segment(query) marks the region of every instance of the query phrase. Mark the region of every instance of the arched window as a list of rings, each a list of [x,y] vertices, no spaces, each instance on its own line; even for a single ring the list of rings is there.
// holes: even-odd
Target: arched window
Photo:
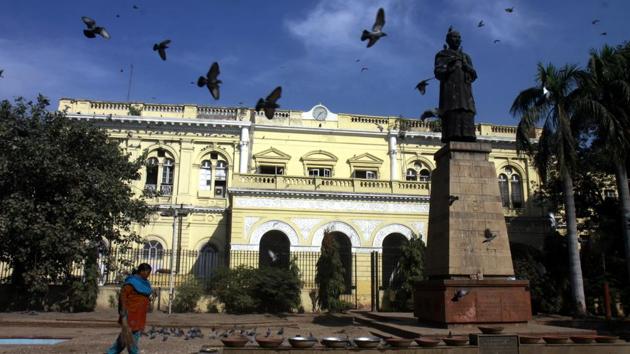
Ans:
[[[164,251],[163,245],[159,241],[155,240],[151,240],[149,241],[145,241],[144,244],[142,254],[143,258],[148,259],[162,259]]]
[[[155,192],[159,190],[161,195],[169,196],[172,195],[173,189],[175,170],[174,158],[168,155],[167,151],[163,149],[158,149],[150,153],[156,156],[150,156],[146,161],[146,170],[145,191],[151,192]],[[161,180],[158,185],[158,177],[161,176]]]
[[[193,272],[198,279],[211,279],[214,274],[221,264],[220,254],[219,253],[216,246],[209,242],[203,246],[199,252],[197,259],[193,267]]]
[[[158,176],[158,167],[159,163],[157,158],[152,157],[147,160],[146,165],[146,172],[145,189],[151,192],[155,192],[157,190]]]
[[[524,203],[523,188],[522,177],[517,173],[513,167],[509,166],[505,166],[501,171],[498,177],[499,188],[503,207],[518,209],[522,208]]]
[[[200,166],[199,183],[199,190],[204,191],[210,191],[215,198],[226,198],[228,171],[228,164],[225,158],[217,152],[211,152],[208,159],[203,160]]]
[[[210,190],[212,182],[212,168],[211,161],[209,160],[203,160],[200,167],[199,184],[199,189],[202,190]]]
[[[389,288],[395,272],[397,272],[400,266],[399,263],[402,253],[402,246],[408,243],[408,241],[402,234],[396,233],[388,235],[384,240],[382,246],[382,276],[381,280],[384,288]]]
[[[290,242],[287,236],[283,232],[276,230],[271,230],[264,234],[259,245],[259,267],[266,266],[273,266],[288,267],[290,259]]]
[[[429,182],[431,178],[431,170],[429,166],[420,160],[415,160],[417,161],[413,161],[407,169],[406,176],[405,176],[407,181],[414,181]]]

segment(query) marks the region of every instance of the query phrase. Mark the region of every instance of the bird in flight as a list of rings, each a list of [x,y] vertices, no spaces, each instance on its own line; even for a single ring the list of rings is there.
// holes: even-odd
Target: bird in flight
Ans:
[[[86,16],[80,17],[84,23],[87,27],[87,28],[83,30],[84,35],[88,38],[95,38],[96,35],[99,35],[106,39],[110,39],[110,35],[104,27],[96,26],[96,21],[91,18]]]
[[[606,36],[607,34],[607,32],[603,32],[599,35]]]
[[[467,289],[458,289],[451,300],[452,301],[456,302],[463,298],[465,296],[469,294],[469,290]],[[448,333],[452,336],[452,334]]]
[[[385,24],[385,14],[383,8],[379,8],[377,14],[376,19],[371,31],[363,30],[361,38],[361,41],[369,40],[367,46],[368,48],[372,46],[382,37],[388,35],[381,30]]]
[[[361,68],[361,72],[367,71],[368,69],[368,67],[365,67],[365,66]]]
[[[160,57],[164,62],[166,59],[166,50],[171,42],[172,41],[168,39],[158,43],[157,43],[153,45],[153,49],[154,51],[158,51]]]
[[[500,40],[499,39],[495,39],[493,42],[494,44],[495,42],[495,44],[500,42]]]
[[[2,78],[3,77],[4,69],[0,69],[0,78]]]
[[[484,241],[481,243],[487,243],[493,241],[497,236],[497,234],[493,234],[490,229],[485,229],[484,234]]]
[[[428,79],[422,80],[414,87],[421,93],[419,94],[424,95],[426,92],[426,88],[428,85],[429,84],[428,81],[433,79],[434,78],[430,78]]]
[[[477,27],[481,28],[481,27],[485,26],[485,24],[483,20],[481,20],[477,25]]]
[[[217,78],[220,73],[219,65],[215,61],[211,66],[205,77],[201,75],[198,79],[197,84],[200,87],[206,86],[215,100],[219,100],[220,95],[219,85],[223,82]]]
[[[277,101],[281,96],[282,91],[282,87],[278,86],[264,99],[260,98],[255,107],[255,111],[259,112],[264,109],[265,115],[268,119],[273,119],[276,109],[280,107],[277,103]]]
[[[601,21],[598,19],[594,19],[592,22],[593,25],[595,25],[599,23]]]
[[[420,119],[423,121],[429,118],[438,117],[439,117],[439,115],[438,108],[434,108],[432,109],[426,110],[421,114]]]
[[[514,11],[514,7],[509,7],[511,8],[505,8],[505,12],[510,13],[512,13]]]

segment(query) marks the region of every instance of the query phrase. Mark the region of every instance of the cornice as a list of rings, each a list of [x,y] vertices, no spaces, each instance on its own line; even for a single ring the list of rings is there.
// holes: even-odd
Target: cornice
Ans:
[[[228,190],[232,195],[253,196],[273,196],[295,198],[302,198],[306,197],[311,198],[340,199],[368,200],[383,201],[401,201],[414,202],[429,203],[430,196],[405,195],[387,194],[373,194],[359,193],[337,192],[320,192],[302,191],[280,190],[249,189],[239,188],[229,188]]]

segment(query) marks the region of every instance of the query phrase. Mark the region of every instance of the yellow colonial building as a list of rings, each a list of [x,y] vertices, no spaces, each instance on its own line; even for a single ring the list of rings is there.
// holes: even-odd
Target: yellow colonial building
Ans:
[[[305,295],[314,285],[314,268],[325,230],[332,232],[340,245],[347,286],[347,300],[358,306],[369,306],[375,287],[386,288],[401,245],[414,234],[426,241],[432,170],[436,167],[432,156],[442,145],[438,125],[400,117],[374,116],[337,113],[320,103],[305,111],[279,110],[271,121],[252,109],[173,104],[107,102],[77,99],[60,99],[59,110],[65,111],[70,118],[89,121],[106,130],[133,159],[147,151],[146,166],[132,186],[139,193],[145,190],[156,192],[150,202],[160,206],[162,213],[156,214],[149,225],[136,228],[144,239],[143,254],[157,262],[168,249],[202,251],[195,262],[180,268],[180,274],[194,269],[198,273],[217,266],[216,258],[232,266],[243,263],[252,265],[287,260],[290,255],[296,256],[305,282]],[[515,152],[515,127],[477,124],[477,139],[492,144],[491,160],[495,165],[511,241],[537,244],[544,233],[543,210],[530,201],[539,179],[528,157]]]

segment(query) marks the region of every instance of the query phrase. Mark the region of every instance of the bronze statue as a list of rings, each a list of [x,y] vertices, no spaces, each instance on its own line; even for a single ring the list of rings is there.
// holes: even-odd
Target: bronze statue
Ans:
[[[477,77],[470,57],[461,50],[461,37],[460,33],[449,28],[446,38],[448,46],[436,54],[434,72],[435,76],[440,82],[439,114],[442,120],[442,142],[457,141],[463,141],[472,142],[476,141],[474,118],[476,111],[473,97],[471,84]]]

